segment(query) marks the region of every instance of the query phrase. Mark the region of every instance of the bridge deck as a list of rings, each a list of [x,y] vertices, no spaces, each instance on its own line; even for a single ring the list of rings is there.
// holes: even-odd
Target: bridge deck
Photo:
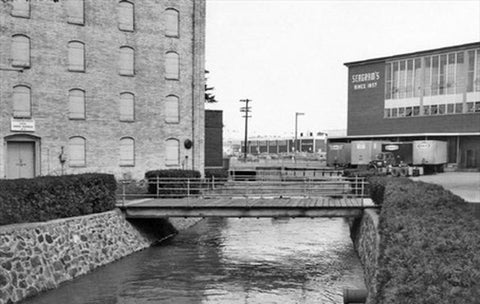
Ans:
[[[127,218],[150,218],[173,217],[355,217],[360,216],[364,208],[379,208],[368,198],[330,198],[327,197],[323,198],[227,198],[207,199],[195,198],[173,199],[153,199],[144,201],[128,203],[124,206],[120,206],[124,211]]]

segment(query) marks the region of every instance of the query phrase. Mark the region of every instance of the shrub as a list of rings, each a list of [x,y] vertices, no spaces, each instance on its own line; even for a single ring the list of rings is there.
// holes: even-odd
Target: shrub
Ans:
[[[226,169],[205,169],[205,178],[211,179],[213,177],[220,179],[225,180],[228,178],[228,170]]]
[[[380,245],[376,303],[436,303],[477,303],[480,292],[480,221],[474,218],[469,205],[462,199],[439,186],[404,179],[388,178],[383,181],[375,180],[372,184],[381,189],[384,184],[384,195],[379,227],[381,241]]]
[[[159,170],[149,171],[145,173],[145,177],[148,181],[148,193],[157,195],[159,197],[175,197],[173,198],[183,197],[189,194],[198,194],[202,184],[199,180],[201,176],[200,172],[195,170],[187,170],[172,169],[168,170]]]
[[[113,175],[101,174],[83,174],[79,175],[53,176],[38,177],[31,179],[0,180],[0,225],[16,223],[44,221],[60,218],[84,215],[112,210],[115,206],[115,198],[116,182]]]

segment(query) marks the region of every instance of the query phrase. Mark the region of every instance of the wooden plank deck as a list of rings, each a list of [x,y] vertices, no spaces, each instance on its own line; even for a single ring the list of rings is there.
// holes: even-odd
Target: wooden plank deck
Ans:
[[[355,217],[360,216],[365,208],[379,208],[368,198],[332,198],[324,197],[322,198],[236,198],[208,199],[194,198],[172,199],[154,199],[139,201],[138,203],[132,202],[125,206],[118,205],[125,213],[127,218],[152,218],[175,217]]]

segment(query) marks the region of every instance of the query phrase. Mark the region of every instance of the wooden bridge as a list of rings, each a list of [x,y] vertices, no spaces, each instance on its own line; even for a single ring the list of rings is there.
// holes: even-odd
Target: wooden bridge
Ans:
[[[124,203],[120,203],[119,206],[125,213],[127,218],[153,218],[176,217],[269,217],[273,218],[284,217],[359,217],[365,208],[379,208],[368,198],[332,198],[328,197],[306,198],[302,197],[280,198],[199,198],[190,197],[178,199],[149,199]]]

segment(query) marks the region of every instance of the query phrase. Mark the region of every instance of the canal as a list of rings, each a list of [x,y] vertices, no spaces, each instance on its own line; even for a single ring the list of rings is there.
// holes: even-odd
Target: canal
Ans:
[[[21,303],[26,304],[94,304],[213,303],[342,303],[342,288],[364,288],[362,268],[353,248],[346,220],[342,219],[246,219],[211,218],[203,221],[178,235],[174,238],[159,245],[129,256],[70,282],[62,284],[58,289],[49,291]]]

